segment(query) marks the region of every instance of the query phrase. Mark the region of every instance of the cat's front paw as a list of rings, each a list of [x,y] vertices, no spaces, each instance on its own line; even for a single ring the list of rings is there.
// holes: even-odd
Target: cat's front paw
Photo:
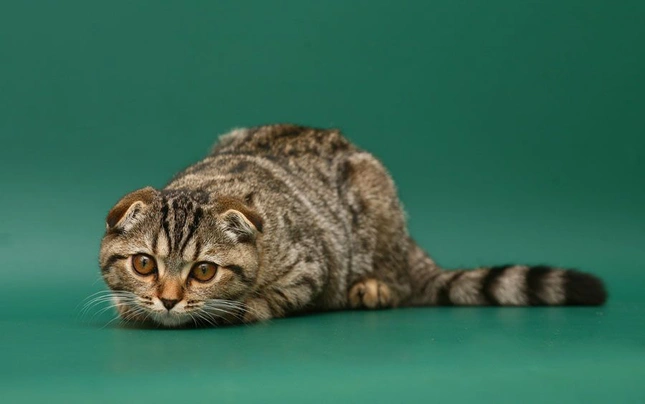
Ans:
[[[349,291],[349,303],[352,308],[365,308],[369,309],[388,308],[393,306],[392,298],[392,294],[389,287],[384,283],[375,279],[366,279],[355,284]]]

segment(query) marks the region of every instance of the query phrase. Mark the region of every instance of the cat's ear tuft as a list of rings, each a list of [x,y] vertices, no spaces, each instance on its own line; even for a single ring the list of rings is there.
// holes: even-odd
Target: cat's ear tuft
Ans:
[[[258,233],[262,233],[262,218],[256,213],[248,209],[244,209],[244,211],[234,209],[230,209],[220,215],[222,229],[226,235],[234,241],[242,243],[254,241]]]
[[[109,212],[106,219],[106,227],[108,231],[118,229],[127,230],[134,225],[145,207],[153,202],[154,198],[158,195],[158,191],[151,187],[146,187],[130,193],[123,197]]]

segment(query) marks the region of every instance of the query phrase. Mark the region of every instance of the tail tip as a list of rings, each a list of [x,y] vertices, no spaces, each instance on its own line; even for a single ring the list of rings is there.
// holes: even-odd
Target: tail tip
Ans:
[[[567,305],[593,305],[597,306],[602,305],[607,301],[607,292],[602,280],[593,275],[573,270],[566,271],[566,284],[565,282]]]

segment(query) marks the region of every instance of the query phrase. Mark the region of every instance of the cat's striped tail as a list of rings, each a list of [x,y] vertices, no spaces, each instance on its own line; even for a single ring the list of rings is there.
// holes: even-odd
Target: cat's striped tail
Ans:
[[[492,305],[515,306],[544,305],[600,305],[605,303],[607,295],[602,281],[593,275],[576,271],[544,266],[505,265],[471,270],[441,271],[434,279],[427,295],[435,305]]]
[[[474,306],[485,305],[520,306],[549,305],[603,305],[607,298],[607,293],[602,281],[594,275],[573,270],[544,266],[506,265],[468,270],[440,270],[427,256],[418,258],[416,271],[412,271],[414,282],[412,297],[409,305],[470,305]]]

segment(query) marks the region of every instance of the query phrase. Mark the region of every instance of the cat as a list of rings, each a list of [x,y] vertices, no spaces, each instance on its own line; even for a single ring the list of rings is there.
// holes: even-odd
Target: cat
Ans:
[[[251,323],[307,312],[352,309],[380,309],[417,306],[478,305],[522,306],[547,305],[603,305],[608,295],[601,280],[590,274],[546,266],[506,265],[470,270],[443,270],[409,236],[404,213],[392,178],[377,158],[353,145],[337,130],[278,124],[235,130],[221,137],[207,157],[179,173],[162,189],[142,188],[124,196],[108,213],[99,256],[102,277],[111,290],[113,300],[121,319],[152,322],[165,327]]]

